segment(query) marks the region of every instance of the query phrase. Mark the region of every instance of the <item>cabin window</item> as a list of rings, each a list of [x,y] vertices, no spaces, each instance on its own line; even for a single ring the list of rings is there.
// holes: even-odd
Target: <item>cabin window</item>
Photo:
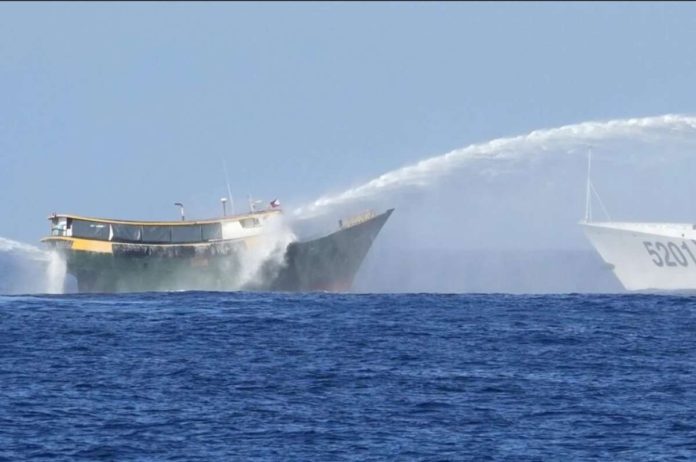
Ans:
[[[199,242],[202,240],[201,229],[201,225],[180,225],[171,227],[172,239],[172,243],[184,243]]]
[[[171,226],[142,226],[142,241],[150,243],[171,243]]]
[[[91,221],[74,219],[72,223],[72,237],[79,237],[91,239],[105,240],[109,240],[110,228],[108,223],[93,222]]]
[[[260,223],[258,219],[256,218],[244,218],[239,221],[242,227],[245,228],[250,228],[259,227]]]
[[[65,236],[67,228],[67,217],[56,217],[51,220],[52,224],[51,231],[51,236]]]
[[[112,224],[113,236],[111,241],[122,242],[140,242],[142,237],[142,226],[138,225],[122,224]]]
[[[218,240],[222,239],[222,227],[220,223],[213,223],[209,224],[204,224],[201,226],[202,230],[202,240],[205,241]]]

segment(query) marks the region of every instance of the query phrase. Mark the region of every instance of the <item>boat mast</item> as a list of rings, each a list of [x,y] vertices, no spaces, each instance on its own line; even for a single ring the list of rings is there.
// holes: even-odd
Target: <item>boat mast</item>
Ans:
[[[234,209],[234,203],[231,192],[230,187],[230,185],[225,161],[223,158],[223,167],[224,171],[227,190],[228,195],[227,199],[228,199],[230,203],[230,207],[231,213],[233,216],[235,212]]]

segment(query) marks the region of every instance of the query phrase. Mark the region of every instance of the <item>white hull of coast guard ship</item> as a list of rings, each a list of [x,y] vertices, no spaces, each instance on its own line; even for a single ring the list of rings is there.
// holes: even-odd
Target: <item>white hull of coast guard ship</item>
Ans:
[[[696,290],[696,225],[677,223],[635,223],[606,221],[608,222],[581,222],[586,235],[602,258],[611,268],[625,289],[633,291],[642,290]]]

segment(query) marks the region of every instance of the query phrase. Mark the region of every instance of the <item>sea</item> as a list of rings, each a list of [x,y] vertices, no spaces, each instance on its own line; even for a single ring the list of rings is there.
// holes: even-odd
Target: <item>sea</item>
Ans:
[[[247,461],[397,461],[696,460],[696,298],[690,295],[644,295],[366,294],[317,294],[180,292],[110,295],[0,296],[0,461],[102,461]]]

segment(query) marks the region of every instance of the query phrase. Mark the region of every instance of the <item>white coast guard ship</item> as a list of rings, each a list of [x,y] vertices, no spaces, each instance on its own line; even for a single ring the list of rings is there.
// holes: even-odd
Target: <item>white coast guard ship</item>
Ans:
[[[696,290],[696,224],[686,223],[669,223],[592,221],[591,194],[596,192],[590,180],[590,165],[588,161],[588,175],[585,219],[580,222],[586,235],[602,258],[607,263],[626,290],[634,291],[641,290]]]

